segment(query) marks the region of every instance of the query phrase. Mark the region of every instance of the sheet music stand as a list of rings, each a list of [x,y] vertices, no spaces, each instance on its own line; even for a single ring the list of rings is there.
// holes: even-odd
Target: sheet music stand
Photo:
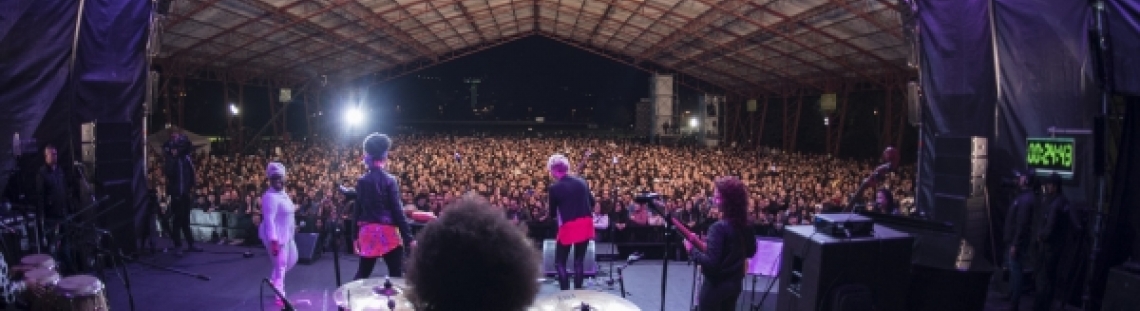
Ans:
[[[765,237],[757,236],[756,239],[757,250],[753,257],[749,260],[746,274],[751,276],[752,283],[748,302],[751,310],[760,310],[762,306],[775,282],[777,281],[780,267],[780,260],[783,248],[783,240],[775,237]],[[771,280],[759,304],[755,304],[756,286],[757,281],[760,276],[770,277]]]

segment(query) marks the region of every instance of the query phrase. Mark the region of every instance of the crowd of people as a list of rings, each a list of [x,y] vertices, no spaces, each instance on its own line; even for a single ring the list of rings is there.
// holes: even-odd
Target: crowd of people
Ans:
[[[589,183],[595,197],[595,227],[620,231],[630,227],[663,225],[663,217],[632,199],[638,192],[656,192],[666,198],[664,209],[698,230],[715,220],[718,212],[709,202],[716,176],[737,176],[749,188],[749,218],[761,235],[778,235],[784,226],[808,223],[815,213],[848,207],[848,197],[878,164],[875,159],[853,160],[821,155],[725,147],[669,146],[616,138],[505,136],[396,135],[387,170],[398,178],[402,202],[412,208],[441,215],[449,204],[472,190],[486,197],[518,226],[550,224],[546,188],[551,182],[545,171],[547,155],[562,153],[570,159],[575,171]],[[220,213],[228,215],[218,221],[251,228],[260,223],[259,197],[268,186],[262,171],[269,161],[279,161],[291,169],[287,193],[298,206],[299,230],[320,230],[326,220],[349,217],[342,188],[351,188],[364,171],[360,144],[313,138],[300,141],[274,141],[255,146],[253,155],[193,154],[198,181],[193,205],[199,218]],[[881,192],[904,204],[888,212],[907,214],[912,209],[914,166],[901,166],[877,185],[880,191],[865,191],[863,200],[873,202],[877,192]],[[162,159],[155,155],[149,158],[149,184],[163,196]],[[257,237],[225,230],[211,231],[213,241],[237,243]]]

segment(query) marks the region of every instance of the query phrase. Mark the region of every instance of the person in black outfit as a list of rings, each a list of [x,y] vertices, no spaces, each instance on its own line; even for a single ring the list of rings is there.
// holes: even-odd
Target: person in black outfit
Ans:
[[[561,154],[555,154],[549,158],[547,165],[550,175],[556,180],[548,189],[549,211],[548,219],[556,220],[559,225],[555,254],[555,267],[557,271],[561,289],[569,291],[568,275],[566,263],[571,247],[574,247],[574,267],[575,271],[574,284],[575,288],[579,289],[583,288],[585,255],[589,241],[594,237],[595,232],[592,221],[591,208],[594,204],[594,199],[586,182],[581,177],[568,175],[569,167],[569,160]]]
[[[364,161],[368,168],[367,174],[358,179],[356,186],[357,194],[355,216],[358,233],[354,248],[361,257],[355,279],[359,280],[370,277],[378,258],[383,257],[390,277],[402,277],[406,246],[413,246],[413,236],[404,213],[396,178],[385,171],[391,141],[388,136],[376,132],[366,137],[363,143]]]
[[[1019,193],[1014,202],[1007,212],[1004,226],[1003,239],[1006,245],[1006,261],[1009,272],[1009,297],[1011,310],[1018,310],[1024,276],[1023,266],[1026,262],[1032,229],[1031,218],[1037,202],[1031,181],[1032,176],[1027,172],[1018,172],[1018,179]]]
[[[73,261],[70,251],[69,241],[62,236],[68,228],[64,222],[72,213],[76,212],[72,206],[73,188],[68,181],[74,180],[58,162],[58,151],[56,147],[49,144],[44,147],[44,164],[37,172],[35,184],[36,197],[34,201],[43,220],[43,231],[48,244],[48,251],[54,254],[61,260],[62,270],[71,272],[78,268]]]
[[[704,280],[699,291],[699,310],[734,310],[738,296],[742,293],[746,261],[754,255],[757,250],[754,235],[747,219],[748,192],[744,184],[738,179],[731,177],[723,177],[716,180],[713,202],[722,212],[720,219],[709,228],[705,251],[695,247],[686,239],[684,244],[694,262],[701,266],[701,272]]]
[[[185,238],[187,243],[186,251],[199,252],[203,250],[194,245],[195,241],[189,224],[191,208],[193,201],[193,190],[196,186],[195,169],[191,160],[191,154],[194,147],[187,137],[175,129],[171,131],[171,139],[162,145],[165,157],[164,168],[164,174],[166,178],[166,192],[170,197],[170,210],[172,214],[172,229],[170,233],[173,241],[176,255],[182,255],[182,239]]]
[[[1072,233],[1083,233],[1083,227],[1077,210],[1071,206],[1061,190],[1062,180],[1058,174],[1053,173],[1045,185],[1041,203],[1043,222],[1036,230],[1035,241],[1038,245],[1035,267],[1035,294],[1033,310],[1050,310],[1056,286],[1059,258],[1063,251],[1065,242]]]

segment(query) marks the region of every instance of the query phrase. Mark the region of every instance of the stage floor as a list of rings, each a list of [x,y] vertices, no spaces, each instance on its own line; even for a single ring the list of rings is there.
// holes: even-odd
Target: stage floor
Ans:
[[[207,281],[138,264],[129,264],[128,268],[136,310],[260,310],[263,302],[266,310],[275,310],[272,293],[267,286],[263,288],[261,280],[270,274],[266,251],[262,248],[210,245],[202,245],[206,252],[188,253],[178,258],[172,254],[160,254],[141,258],[143,261],[207,276],[211,279]],[[331,296],[336,288],[333,260],[330,252],[311,264],[300,264],[287,274],[285,282],[287,294],[299,310],[337,310]],[[662,264],[659,260],[636,262],[625,270],[626,290],[632,295],[626,298],[644,310],[660,310]],[[667,310],[688,310],[691,297],[694,269],[685,262],[670,262],[666,293]],[[125,287],[117,274],[107,270],[105,282],[112,310],[129,310],[129,302]],[[342,281],[349,282],[356,269],[358,259],[354,256],[342,256],[340,260]],[[552,279],[541,283],[540,296],[556,293],[559,287]],[[615,285],[612,291],[604,283],[608,276],[598,278],[599,285],[588,287],[619,295]],[[384,265],[379,263],[373,275],[381,278],[386,274]],[[769,279],[761,277],[757,279],[757,290],[763,290]],[[256,256],[244,259],[240,253],[250,250]],[[607,261],[599,267],[603,273],[610,267]],[[774,292],[765,304],[774,306]],[[614,262],[616,268],[622,263]]]
[[[262,310],[261,304],[268,310],[277,310],[273,303],[273,293],[260,281],[271,273],[264,248],[215,245],[202,245],[206,252],[188,253],[181,257],[170,254],[161,254],[144,257],[143,261],[208,276],[207,281],[138,264],[129,264],[128,268],[135,304],[135,310],[243,310]],[[285,286],[289,296],[299,310],[337,310],[331,296],[336,288],[333,260],[330,252],[312,264],[300,264],[287,275]],[[638,261],[625,270],[626,291],[632,294],[626,298],[644,310],[661,310],[662,263],[658,260]],[[694,268],[684,262],[670,262],[665,296],[666,310],[684,311],[689,309],[694,277]],[[130,310],[127,292],[119,275],[108,270],[105,281],[111,310]],[[354,256],[342,256],[340,260],[342,281],[349,282],[359,260]],[[985,310],[1005,310],[1006,306],[992,290]],[[541,283],[540,297],[558,292],[557,284],[550,279]],[[757,277],[756,282],[757,302],[768,284],[769,278]],[[776,295],[774,287],[761,310],[774,310]],[[598,286],[590,287],[620,296],[616,288],[609,291],[603,281],[609,278],[602,275]],[[378,264],[374,276],[386,275],[384,264]],[[749,296],[752,283],[749,277],[745,282],[744,296]],[[1023,310],[1028,310],[1032,298],[1027,296],[1023,300]],[[240,253],[251,250],[255,257],[245,259]],[[609,262],[602,262],[601,271],[608,270]]]

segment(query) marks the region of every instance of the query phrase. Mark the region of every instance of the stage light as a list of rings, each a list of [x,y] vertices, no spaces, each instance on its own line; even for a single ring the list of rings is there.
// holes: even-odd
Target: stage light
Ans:
[[[235,116],[239,115],[239,111],[240,112],[237,106],[231,103],[229,106],[229,109],[232,115]]]
[[[363,123],[364,118],[363,111],[359,107],[355,107],[349,109],[346,113],[344,119],[346,123],[350,126],[357,126]]]

